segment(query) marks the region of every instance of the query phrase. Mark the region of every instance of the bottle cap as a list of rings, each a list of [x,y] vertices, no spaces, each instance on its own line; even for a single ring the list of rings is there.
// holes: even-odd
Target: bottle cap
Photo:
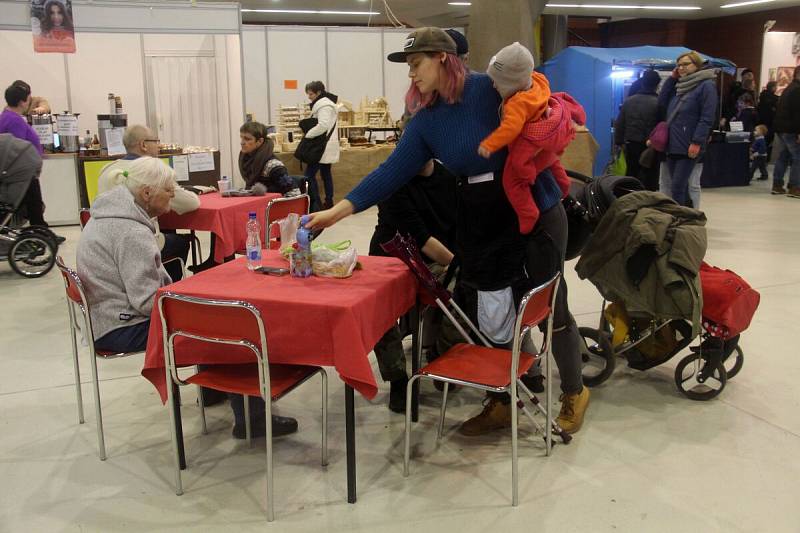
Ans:
[[[249,212],[249,218],[251,219],[255,219],[256,217],[256,212]]]

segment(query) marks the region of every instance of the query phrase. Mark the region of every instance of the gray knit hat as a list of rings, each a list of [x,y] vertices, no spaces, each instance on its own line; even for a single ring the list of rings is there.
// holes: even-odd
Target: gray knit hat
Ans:
[[[514,43],[503,48],[490,60],[487,73],[493,81],[500,95],[505,99],[517,92],[529,89],[531,85],[531,74],[534,67],[534,60],[530,51],[518,42]]]

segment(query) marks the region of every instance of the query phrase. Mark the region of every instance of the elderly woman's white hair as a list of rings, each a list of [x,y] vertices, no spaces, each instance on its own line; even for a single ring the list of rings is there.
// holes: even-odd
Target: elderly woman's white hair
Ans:
[[[175,185],[175,171],[161,160],[153,157],[145,156],[135,159],[125,170],[119,169],[112,170],[111,179],[114,185],[125,185],[132,194],[137,195],[143,187],[148,186],[155,189],[166,188],[170,184]]]

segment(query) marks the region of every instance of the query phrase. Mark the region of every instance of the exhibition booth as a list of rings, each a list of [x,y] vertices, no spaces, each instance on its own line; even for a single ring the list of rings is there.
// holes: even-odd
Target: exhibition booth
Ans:
[[[653,68],[661,72],[664,78],[675,68],[675,60],[681,53],[690,52],[689,48],[677,47],[645,46],[622,48],[603,48],[572,46],[566,48],[542,65],[539,70],[547,76],[552,90],[568,92],[585,107],[587,118],[587,126],[599,144],[599,149],[594,165],[594,173],[600,176],[611,158],[613,139],[613,123],[632,83],[644,69]],[[736,65],[726,60],[703,55],[713,66],[735,76]]]

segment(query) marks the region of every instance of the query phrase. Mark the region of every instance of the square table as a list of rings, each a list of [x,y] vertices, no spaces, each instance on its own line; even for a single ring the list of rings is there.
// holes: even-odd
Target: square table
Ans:
[[[159,289],[156,299],[165,292],[211,299],[245,300],[261,311],[265,325],[270,363],[334,366],[345,383],[348,501],[353,504],[356,499],[355,467],[354,388],[370,400],[377,392],[377,386],[368,356],[375,344],[398,318],[415,305],[417,292],[417,281],[406,265],[396,258],[359,256],[363,269],[354,271],[350,278],[340,279],[313,276],[309,278],[265,275],[247,270],[246,257],[234,260]],[[220,351],[218,346],[198,347],[196,340],[178,339],[175,346],[176,364],[180,366],[246,363],[253,363],[253,352],[233,347]],[[153,305],[148,342],[142,375],[154,384],[164,403],[167,397],[162,330],[158,306]],[[277,251],[264,250],[264,265],[288,266]]]
[[[194,231],[211,231],[216,237],[214,261],[218,263],[223,263],[225,258],[231,256],[236,252],[246,248],[246,224],[248,220],[249,212],[256,212],[262,233],[262,243],[266,242],[265,237],[266,225],[265,221],[266,207],[270,200],[282,196],[276,193],[268,193],[262,196],[236,197],[223,197],[216,192],[200,195],[200,206],[197,210],[180,215],[172,211],[159,217],[159,226],[164,229],[188,229]]]

